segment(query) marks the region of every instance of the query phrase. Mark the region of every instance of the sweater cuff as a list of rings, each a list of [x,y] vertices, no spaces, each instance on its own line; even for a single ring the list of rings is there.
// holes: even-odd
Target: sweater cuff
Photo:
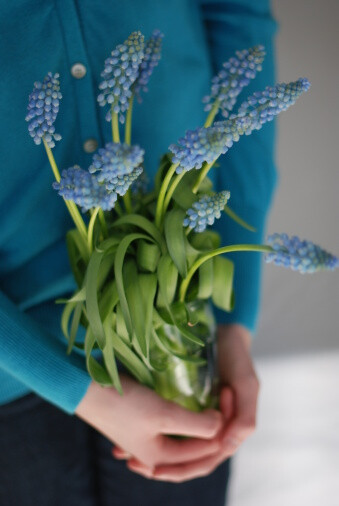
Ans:
[[[76,352],[66,356],[66,346],[26,314],[20,311],[7,297],[0,293],[0,331],[1,335],[0,368],[24,384],[40,396],[69,414],[73,414],[76,408],[88,389],[91,379],[86,369],[85,358]]]
[[[251,333],[253,337],[256,333],[260,306],[261,288],[260,290],[261,275],[263,260],[263,253],[247,251],[231,253],[225,256],[234,262],[234,286],[235,304],[232,312],[226,312],[213,306],[214,315],[218,324],[229,324],[234,323],[243,324]],[[232,207],[232,210],[249,224],[256,228],[256,232],[252,232],[245,229],[235,222],[224,213],[220,219],[216,223],[214,228],[219,232],[222,238],[221,246],[236,244],[263,244],[265,231],[267,210],[250,208],[238,208]]]

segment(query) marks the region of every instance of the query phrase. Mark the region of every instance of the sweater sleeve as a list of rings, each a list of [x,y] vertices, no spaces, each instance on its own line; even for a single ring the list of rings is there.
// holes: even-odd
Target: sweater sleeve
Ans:
[[[229,190],[231,194],[229,206],[243,219],[256,228],[256,233],[248,231],[240,226],[223,213],[222,218],[216,222],[215,229],[222,235],[222,244],[250,243],[263,244],[266,220],[277,178],[274,160],[274,148],[275,126],[272,121],[259,131],[255,131],[249,136],[244,136],[231,148],[227,154],[218,160],[219,166],[211,170],[217,191]],[[210,55],[213,72],[217,73],[222,68],[222,63],[230,58],[237,51],[260,44],[265,45],[266,55],[262,69],[248,87],[243,90],[236,105],[235,110],[246,97],[254,92],[274,83],[274,67],[273,40],[276,29],[276,23],[270,13],[269,0],[200,0],[200,4]],[[262,260],[260,253],[241,252],[228,255],[235,265],[234,281],[235,307],[229,314],[214,307],[217,323],[238,323],[243,325],[255,335],[260,303],[260,287]]]
[[[66,355],[66,349],[62,342],[46,332],[34,319],[19,310],[15,304],[0,291],[0,368],[27,386],[37,394],[69,414],[73,414],[78,404],[85,394],[90,383],[91,379],[86,370],[84,358],[79,354]]]

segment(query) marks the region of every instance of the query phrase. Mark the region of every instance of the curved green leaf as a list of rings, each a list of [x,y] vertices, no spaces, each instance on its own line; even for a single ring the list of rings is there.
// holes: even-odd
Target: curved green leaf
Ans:
[[[92,254],[86,273],[86,308],[88,321],[92,331],[95,336],[100,348],[103,349],[105,345],[105,334],[99,310],[97,289],[99,268],[104,255],[104,252],[94,251]]]
[[[215,305],[222,310],[230,312],[234,306],[233,286],[234,266],[232,261],[224,257],[218,256],[214,256],[213,261],[214,272],[213,285],[212,300]]]
[[[167,250],[166,249],[163,237],[158,228],[149,220],[143,216],[136,214],[128,214],[117,219],[111,226],[114,227],[124,225],[130,225],[138,227],[142,229],[146,232],[153,238],[155,242],[157,242],[163,252]]]
[[[112,386],[112,380],[109,375],[105,368],[95,359],[91,355],[91,353],[95,343],[95,338],[92,332],[90,326],[87,330],[85,338],[85,345],[86,363],[87,369],[92,379],[96,382],[103,386]]]
[[[201,265],[198,270],[199,283],[198,284],[198,292],[197,297],[200,299],[207,299],[211,297],[213,290],[213,281],[214,275],[213,268],[214,264],[212,258]]]
[[[113,344],[109,338],[106,339],[106,344],[103,350],[103,355],[106,367],[109,375],[112,381],[113,385],[120,394],[123,395],[123,393],[118,371],[115,359],[114,352]],[[111,319],[107,318],[104,323],[105,334],[110,336]]]
[[[246,229],[252,232],[256,232],[258,230],[257,229],[250,225],[241,218],[227,205],[226,205],[224,209],[224,212],[232,219],[241,226]]]
[[[114,348],[115,353],[117,357],[125,366],[137,379],[141,383],[152,388],[154,387],[154,381],[152,376],[150,372],[144,364],[138,357],[129,347],[117,333],[113,330],[112,325],[106,326],[107,338]]]
[[[160,250],[158,245],[154,244],[141,240],[138,242],[137,253],[137,262],[138,266],[141,270],[151,272],[155,272],[157,267],[160,256]]]
[[[119,296],[121,308],[125,322],[127,330],[131,340],[133,333],[133,327],[130,313],[127,301],[124,287],[123,274],[123,267],[126,253],[127,249],[134,240],[141,239],[153,240],[144,234],[136,233],[132,233],[124,237],[121,241],[116,252],[114,266],[115,279]]]
[[[187,273],[187,265],[185,245],[185,237],[183,223],[185,212],[181,209],[176,208],[168,212],[165,214],[164,229],[167,246],[169,253],[182,278],[186,277]]]

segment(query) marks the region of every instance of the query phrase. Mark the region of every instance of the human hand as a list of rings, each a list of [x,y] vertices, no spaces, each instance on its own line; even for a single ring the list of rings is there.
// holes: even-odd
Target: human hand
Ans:
[[[153,477],[152,470],[157,465],[178,465],[188,461],[204,458],[218,451],[220,443],[216,436],[220,432],[223,422],[221,412],[214,410],[207,410],[202,413],[194,413],[162,398],[152,390],[138,383],[127,375],[121,374],[121,385],[124,393],[122,397],[114,388],[104,388],[94,382],[91,383],[84,397],[74,413],[117,445],[112,452],[118,458],[129,458],[127,465],[130,469],[143,475],[149,478]],[[172,439],[165,434],[190,436],[190,439]]]
[[[218,330],[218,365],[221,389],[219,406],[224,418],[223,428],[219,436],[220,446],[218,451],[211,455],[189,462],[156,466],[152,475],[154,479],[178,482],[208,475],[216,469],[222,462],[235,453],[240,445],[255,429],[257,403],[259,384],[250,355],[251,334],[246,328],[240,325],[233,324],[231,325],[219,325]],[[139,469],[145,475],[151,471],[145,466]]]

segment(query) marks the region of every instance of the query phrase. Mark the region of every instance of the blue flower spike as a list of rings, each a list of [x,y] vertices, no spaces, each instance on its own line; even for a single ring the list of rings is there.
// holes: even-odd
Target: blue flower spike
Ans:
[[[63,197],[67,200],[71,200],[81,207],[83,212],[99,206],[105,211],[112,210],[117,199],[117,193],[110,191],[108,191],[105,185],[100,183],[96,177],[87,171],[82,169],[78,165],[62,171],[62,176],[59,182],[53,182],[53,188],[58,191],[59,195]]]
[[[144,150],[137,145],[129,145],[125,143],[115,143],[111,142],[106,144],[104,148],[99,149],[98,153],[94,154],[89,170],[90,173],[97,173],[98,182],[110,182],[118,176],[122,176],[130,173],[139,165],[143,162]]]
[[[221,154],[225,154],[232,145],[239,140],[240,136],[249,128],[250,118],[244,118],[228,120],[214,123],[213,126],[205,128],[204,127],[193,130],[188,130],[184,136],[178,140],[178,144],[170,144],[169,149],[174,155],[172,159],[173,163],[180,163],[175,172],[179,174],[184,171],[188,171],[192,169],[201,169],[203,162],[211,163],[218,158]]]
[[[274,119],[275,116],[281,112],[286,110],[305,92],[310,88],[310,82],[305,78],[300,78],[296,81],[288,83],[280,83],[273,87],[271,86],[266,87],[263,91],[256,92],[245,100],[239,108],[237,115],[239,117],[249,116],[251,119],[251,128],[248,133],[255,129],[260,129],[263,124]]]
[[[267,253],[264,260],[268,263],[272,262],[276,265],[282,266],[304,273],[313,273],[322,270],[333,270],[339,267],[339,258],[322,249],[320,246],[316,245],[310,241],[304,240],[300,240],[297,236],[289,237],[286,233],[281,234],[275,233],[267,237],[267,244],[273,248],[274,252]]]
[[[259,45],[251,48],[236,52],[236,55],[223,64],[223,68],[212,80],[211,93],[203,98],[203,102],[206,103],[204,110],[209,112],[211,110],[215,101],[218,101],[222,114],[226,119],[233,108],[237,98],[243,88],[249,84],[251,80],[255,78],[257,72],[262,70],[262,63],[266,54],[263,46]]]
[[[59,109],[59,105],[62,95],[60,91],[59,74],[53,74],[49,71],[42,82],[35,82],[33,90],[29,96],[28,111],[25,119],[28,123],[28,130],[36,145],[41,144],[43,138],[47,145],[52,149],[55,145],[55,141],[61,140],[61,135],[55,133],[54,123],[56,119]]]
[[[142,167],[136,167],[132,172],[128,174],[118,175],[113,178],[108,182],[105,185],[108,190],[116,192],[117,194],[121,196],[125,195],[129,188],[138,178],[143,172]]]
[[[186,217],[184,218],[183,225],[192,229],[196,232],[203,232],[208,225],[213,225],[215,219],[219,219],[221,217],[221,213],[230,197],[230,192],[226,191],[221,192],[210,195],[204,195],[187,210]]]
[[[112,51],[110,56],[105,61],[104,69],[100,76],[104,79],[99,85],[101,92],[97,98],[100,106],[104,106],[109,103],[110,108],[105,117],[107,121],[111,121],[111,107],[113,112],[119,114],[119,119],[122,124],[124,121],[124,114],[128,107],[129,98],[132,94],[131,87],[137,78],[139,73],[139,68],[144,56],[144,36],[138,31],[132,33],[124,43],[119,45]]]
[[[139,69],[139,73],[137,78],[133,85],[133,90],[137,97],[139,102],[143,101],[142,100],[140,95],[141,91],[146,92],[148,91],[147,85],[155,67],[157,66],[161,57],[162,39],[165,36],[160,32],[161,31],[157,29],[153,31],[151,36],[145,44],[144,57],[140,65]]]

